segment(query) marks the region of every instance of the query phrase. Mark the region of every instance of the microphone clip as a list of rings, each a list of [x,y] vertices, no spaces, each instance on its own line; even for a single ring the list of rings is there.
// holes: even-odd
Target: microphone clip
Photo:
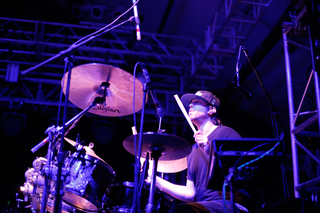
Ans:
[[[153,89],[153,86],[151,82],[150,77],[146,68],[144,64],[142,63],[140,63],[146,83],[145,82],[143,90],[145,91],[149,91],[152,98],[159,117],[159,118],[163,118],[164,114],[164,111],[158,100],[156,95]]]

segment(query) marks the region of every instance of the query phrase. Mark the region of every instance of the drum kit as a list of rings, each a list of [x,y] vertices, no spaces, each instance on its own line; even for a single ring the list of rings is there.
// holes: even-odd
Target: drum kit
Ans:
[[[49,136],[32,150],[34,152],[49,141],[49,149],[56,149],[64,140],[75,148],[75,150],[64,152],[62,172],[60,177],[58,170],[59,163],[58,156],[56,157],[48,151],[46,158],[39,157],[33,161],[33,167],[28,169],[25,173],[25,184],[19,188],[24,195],[24,201],[30,203],[31,210],[37,212],[55,212],[56,192],[57,179],[61,178],[63,183],[61,207],[62,213],[77,212],[130,212],[133,205],[134,195],[134,188],[139,186],[132,182],[114,183],[116,173],[111,166],[96,154],[93,149],[93,142],[86,146],[77,138],[75,141],[66,137],[66,133],[62,138],[61,127],[56,127],[53,136]],[[142,109],[145,102],[143,94],[144,86],[141,82],[129,73],[121,69],[108,65],[91,63],[74,67],[69,76],[67,71],[61,82],[62,90],[67,95],[67,82],[69,82],[69,88],[68,100],[78,107],[84,110],[65,124],[64,128],[73,127],[86,112],[92,113],[101,116],[113,117],[130,115]],[[123,147],[130,153],[136,156],[137,141],[141,141],[140,165],[148,163],[153,163],[153,176],[156,172],[167,173],[174,173],[179,172],[187,168],[186,156],[191,152],[191,145],[183,139],[173,135],[158,131],[131,135],[123,141]],[[137,190],[149,198],[150,205],[150,196],[155,206],[152,212],[163,212],[162,206],[173,201],[168,196],[146,184],[141,188]],[[146,212],[146,202],[141,198],[138,202],[145,202],[137,211]],[[141,167],[140,178],[145,167]],[[162,203],[165,199],[166,204]]]

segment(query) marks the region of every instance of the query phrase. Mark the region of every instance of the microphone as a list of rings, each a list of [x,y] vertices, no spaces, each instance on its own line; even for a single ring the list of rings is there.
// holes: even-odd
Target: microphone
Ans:
[[[137,40],[139,41],[141,40],[140,25],[140,21],[138,15],[138,11],[137,6],[136,4],[133,8],[134,16],[136,24],[136,32]],[[132,3],[135,4],[136,2],[136,0],[132,0]]]
[[[144,64],[142,63],[141,62],[141,67],[143,72],[144,78],[145,76],[146,83],[150,85],[149,88],[150,93],[152,98],[157,111],[158,116],[161,118],[163,118],[164,114],[163,110],[156,96],[155,92],[154,92],[152,87],[151,82],[147,69],[146,69]]]
[[[236,66],[236,71],[237,81],[236,82],[238,86],[240,81],[239,75],[239,71],[241,67],[240,58],[242,47],[243,46],[239,46],[238,56]]]
[[[251,100],[252,98],[252,97],[251,93],[247,92],[243,87],[236,83],[237,82],[232,81],[233,86],[240,92],[245,100]]]
[[[246,49],[242,46],[240,46],[246,57],[248,57],[248,53]]]
[[[241,67],[240,60],[241,50],[243,50],[245,55],[247,56],[247,53],[245,48],[241,45],[240,44],[238,52],[238,56],[236,66],[236,75],[237,77],[236,82],[234,81],[231,82],[234,87],[240,92],[245,100],[250,100],[252,99],[252,95],[248,92],[241,86],[240,87],[240,82],[239,71]]]

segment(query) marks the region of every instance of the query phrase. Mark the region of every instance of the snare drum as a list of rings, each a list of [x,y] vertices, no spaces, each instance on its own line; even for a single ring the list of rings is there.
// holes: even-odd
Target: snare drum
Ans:
[[[66,184],[64,189],[65,193],[63,197],[63,201],[68,204],[82,211],[91,212],[98,212],[102,207],[103,201],[103,197],[106,193],[107,187],[113,183],[115,176],[115,171],[108,164],[101,160],[86,154],[78,157],[78,153],[74,153],[67,161],[69,162],[65,163],[70,167],[70,183]]]
[[[134,188],[134,183],[127,181],[120,183],[115,183],[109,190],[107,196],[108,200],[107,204],[109,213],[129,213],[131,210],[133,202]],[[171,207],[171,201],[167,200],[162,192],[156,190],[155,194],[155,198],[154,202],[155,208],[155,212],[170,212],[168,211]],[[143,186],[142,189],[140,199],[138,202],[140,202],[140,208],[137,212],[145,212],[146,205],[148,204],[149,192],[148,187]]]

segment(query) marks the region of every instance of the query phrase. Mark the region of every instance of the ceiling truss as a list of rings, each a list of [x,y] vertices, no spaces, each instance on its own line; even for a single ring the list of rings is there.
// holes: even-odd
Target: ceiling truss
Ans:
[[[205,42],[190,38],[143,32],[141,41],[136,41],[134,27],[126,25],[121,26],[104,33],[70,51],[71,45],[81,40],[86,36],[93,35],[105,26],[101,24],[83,22],[78,25],[5,18],[0,18],[0,77],[3,82],[0,89],[0,102],[2,106],[15,103],[32,105],[34,109],[44,111],[59,105],[61,89],[60,85],[63,75],[66,57],[72,53],[75,59],[74,66],[90,63],[110,64],[134,74],[134,64],[140,62],[145,63],[158,96],[159,100],[163,105],[167,116],[181,116],[172,102],[173,94],[182,94],[187,90],[206,89],[210,90],[210,81],[214,80],[230,58],[234,56],[241,41],[245,39],[272,1],[238,1],[226,0],[219,11],[217,11],[212,26],[208,26]],[[154,114],[154,110],[147,111],[145,112]]]

